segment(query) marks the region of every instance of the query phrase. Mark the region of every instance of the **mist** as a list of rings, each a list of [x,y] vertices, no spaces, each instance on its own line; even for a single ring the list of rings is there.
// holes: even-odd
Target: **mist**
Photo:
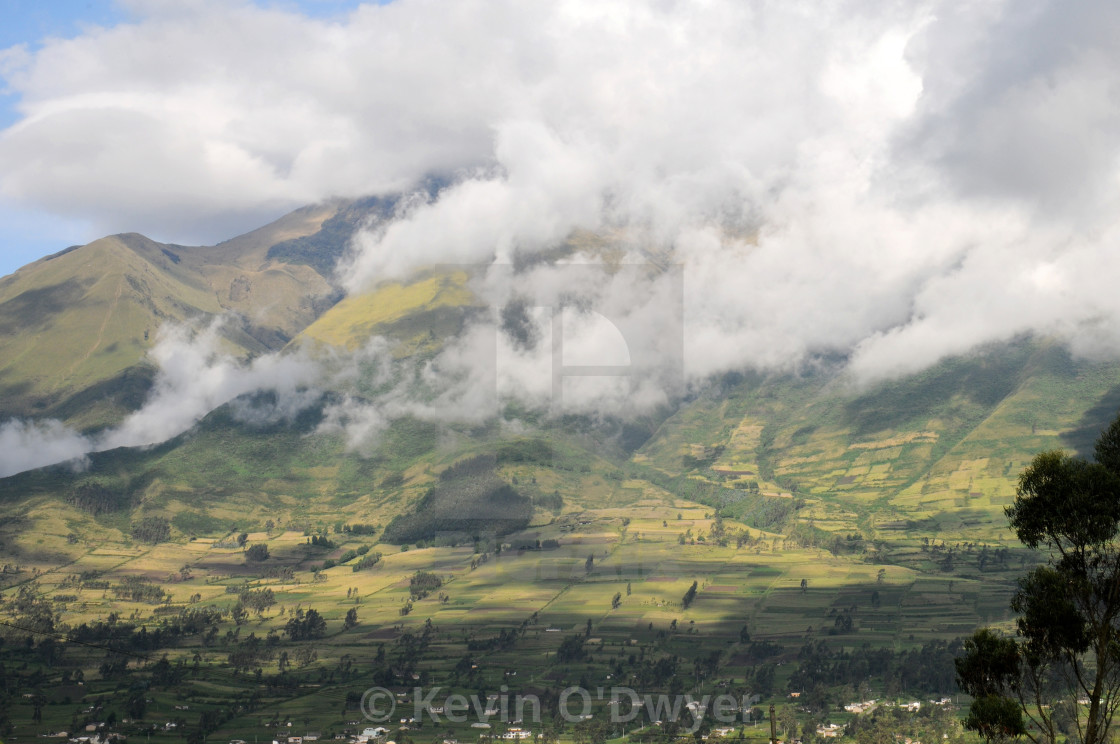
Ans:
[[[153,387],[141,408],[126,417],[119,425],[97,434],[83,435],[55,420],[28,422],[14,419],[0,424],[0,477],[65,461],[82,470],[89,454],[121,447],[139,447],[161,443],[191,429],[204,415],[244,394],[265,390],[275,393],[277,401],[267,412],[244,405],[233,410],[244,422],[259,424],[268,421],[291,420],[299,410],[318,403],[320,395],[312,386],[321,376],[321,367],[299,354],[267,354],[250,361],[238,359],[222,349],[221,328],[226,319],[220,318],[205,326],[166,325],[161,328],[148,360],[159,367]]]
[[[91,449],[89,440],[72,429],[55,420],[32,422],[15,419],[0,424],[0,477],[62,462],[72,462],[76,468],[84,468],[85,456]]]

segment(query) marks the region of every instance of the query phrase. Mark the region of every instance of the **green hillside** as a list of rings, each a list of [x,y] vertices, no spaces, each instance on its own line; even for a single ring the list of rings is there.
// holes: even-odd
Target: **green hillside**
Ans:
[[[316,430],[331,394],[291,424],[242,424],[234,405],[217,409],[192,431],[153,449],[96,453],[83,473],[56,466],[0,480],[0,509],[26,520],[31,512],[48,515],[52,527],[37,525],[37,533],[57,536],[56,550],[66,554],[65,534],[104,530],[112,540],[127,540],[128,525],[145,515],[166,518],[182,538],[209,536],[247,525],[261,528],[268,519],[319,530],[339,519],[385,526],[406,516],[415,525],[456,517],[469,520],[482,495],[507,487],[533,504],[537,520],[564,509],[621,508],[649,493],[663,493],[705,504],[750,528],[770,531],[796,543],[916,566],[913,551],[924,542],[1011,544],[1002,510],[1013,499],[1017,475],[1036,452],[1046,448],[1084,446],[1113,415],[1110,408],[1120,382],[1120,366],[1075,361],[1056,344],[1025,341],[946,361],[916,377],[859,391],[834,378],[756,377],[722,380],[669,416],[640,449],[628,455],[617,426],[571,418],[514,436],[497,427],[446,427],[405,417],[394,422],[372,451],[349,451],[342,436]],[[487,472],[458,506],[439,474],[458,460],[479,455],[495,457],[496,470]],[[103,494],[115,506],[94,515],[82,507],[79,495],[91,489]],[[396,530],[410,542],[436,533],[412,527]]]
[[[232,311],[244,320],[226,326],[224,333],[232,351],[243,356],[281,347],[334,302],[334,291],[325,278],[308,267],[268,260],[265,255],[270,245],[318,230],[322,221],[336,210],[338,205],[304,209],[252,233],[211,248],[164,245],[134,234],[112,236],[44,258],[0,280],[0,420],[12,417],[58,417],[79,428],[96,428],[115,422],[142,403],[152,377],[144,358],[163,322],[201,321]]]
[[[418,276],[405,284],[393,282],[382,285],[369,292],[346,297],[302,331],[299,338],[330,347],[354,350],[369,342],[376,335],[394,340],[396,355],[401,357],[424,354],[433,350],[444,340],[461,332],[464,316],[475,302],[466,284],[466,271]]]
[[[807,503],[801,517],[830,532],[858,531],[871,540],[911,537],[999,540],[1007,538],[1003,508],[1013,500],[1018,475],[1036,452],[1057,447],[1087,452],[1099,431],[1115,417],[1120,400],[1120,365],[1073,360],[1062,346],[1044,341],[1023,341],[986,348],[973,355],[945,360],[918,375],[861,389],[844,380],[822,376],[754,378],[725,383],[675,414],[634,458],[671,473],[683,472],[734,488],[760,489],[763,493],[792,494]]]

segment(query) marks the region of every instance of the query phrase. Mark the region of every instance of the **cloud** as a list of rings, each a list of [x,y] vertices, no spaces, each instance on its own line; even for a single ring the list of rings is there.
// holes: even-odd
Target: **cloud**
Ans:
[[[303,392],[322,377],[318,365],[298,354],[265,354],[245,363],[221,351],[220,320],[200,330],[184,326],[165,326],[149,357],[160,367],[152,391],[142,407],[130,415],[119,425],[96,439],[97,449],[143,446],[162,442],[189,429],[207,413],[239,396],[261,390],[275,391],[282,400],[266,418],[291,418],[301,405],[309,405],[315,398]],[[238,408],[243,418],[260,419],[262,413],[244,405]]]
[[[431,264],[470,264],[481,271],[550,249],[582,229],[606,236],[617,261],[682,266],[682,364],[679,379],[647,363],[632,381],[571,382],[570,406],[600,412],[625,399],[652,407],[713,374],[737,368],[793,369],[820,354],[843,358],[861,381],[904,374],[984,343],[1030,333],[1057,336],[1085,355],[1116,354],[1120,307],[1109,278],[1117,275],[1116,239],[1120,236],[1120,53],[1115,44],[1120,8],[1111,3],[892,1],[860,0],[810,6],[782,2],[578,0],[555,2],[398,0],[325,21],[278,9],[200,0],[190,3],[134,2],[135,22],[0,55],[6,85],[19,95],[23,119],[0,134],[0,197],[121,230],[143,230],[181,242],[225,237],[270,215],[320,198],[404,190],[432,173],[447,179],[437,199],[410,199],[395,218],[358,235],[338,275],[351,293]],[[592,250],[478,287],[495,312],[423,369],[396,370],[405,387],[387,387],[362,427],[373,435],[406,406],[427,416],[412,393],[424,388],[432,414],[469,418],[483,403],[462,381],[492,380],[500,393],[541,401],[552,395],[549,322],[535,309],[536,345],[503,340],[498,312],[522,292],[538,307],[566,307],[573,333],[564,348],[610,357],[588,308],[632,323],[627,350],[639,358],[676,359],[665,341],[665,278],[575,279],[569,264],[602,259]],[[219,365],[218,381],[166,421],[190,422],[194,411],[271,375],[264,361],[247,373]],[[137,415],[117,437],[121,443],[163,436],[159,421]]]
[[[0,136],[1,195],[66,214],[89,218],[108,231],[141,230],[181,242],[225,238],[231,229],[256,227],[262,217],[334,194],[355,195],[399,187],[414,181],[418,173],[476,164],[490,146],[486,110],[498,91],[483,79],[465,87],[447,78],[467,49],[441,47],[429,33],[446,37],[461,19],[465,31],[479,34],[469,46],[477,68],[489,55],[485,20],[466,7],[361,7],[342,22],[307,19],[296,13],[258,8],[246,3],[135,3],[136,22],[94,30],[70,40],[47,40],[37,53],[5,54],[3,73],[25,117]]]
[[[160,367],[151,392],[141,408],[125,418],[118,426],[96,435],[82,435],[56,420],[33,422],[10,420],[0,426],[0,477],[56,463],[74,460],[80,463],[88,454],[120,447],[137,447],[161,443],[190,429],[209,412],[241,396],[261,390],[274,394],[271,402],[256,405],[251,401],[238,401],[232,413],[247,423],[256,425],[291,419],[300,411],[318,403],[321,395],[312,385],[323,378],[323,368],[300,353],[263,355],[246,363],[221,350],[221,318],[205,328],[166,325],[161,328],[149,358]]]
[[[687,14],[676,4],[564,4],[547,26],[564,45],[545,46],[551,65],[532,81],[512,74],[511,84],[530,105],[494,121],[493,160],[390,225],[359,235],[339,275],[352,292],[437,262],[498,263],[554,247],[578,228],[621,237],[628,260],[666,260],[684,266],[685,376],[693,382],[732,368],[791,369],[820,354],[849,358],[849,371],[863,382],[917,371],[943,357],[1024,333],[1058,336],[1080,353],[1109,353],[1120,324],[1120,307],[1096,277],[1111,275],[1120,193],[1119,76],[1107,30],[1120,23],[1120,10],[1098,3],[1069,15],[1053,3],[979,5],[847,3],[821,11],[776,4],[728,5],[716,2]],[[659,326],[650,316],[647,335],[656,337]]]
[[[1120,56],[1113,39],[1120,28],[1120,10],[1106,2],[1090,2],[1071,7],[1061,3],[1033,0],[1023,3],[948,4],[936,7],[937,22],[928,24],[909,46],[908,58],[923,71],[924,93],[916,111],[901,133],[899,148],[916,150],[954,192],[966,198],[1012,199],[1080,221],[1092,220],[1116,200],[1117,130],[1120,114],[1116,72]]]
[[[89,443],[86,438],[57,421],[30,422],[19,420],[10,420],[0,425],[0,477],[52,464],[71,461],[80,466],[89,449]]]

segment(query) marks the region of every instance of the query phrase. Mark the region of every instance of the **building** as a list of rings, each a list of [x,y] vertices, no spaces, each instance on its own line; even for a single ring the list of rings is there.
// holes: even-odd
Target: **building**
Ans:
[[[875,705],[875,699],[861,702],[851,703],[844,706],[844,710],[850,713],[860,714],[866,711]]]

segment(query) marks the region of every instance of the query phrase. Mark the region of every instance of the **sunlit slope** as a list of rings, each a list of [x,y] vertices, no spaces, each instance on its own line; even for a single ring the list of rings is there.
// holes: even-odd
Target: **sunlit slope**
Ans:
[[[549,521],[554,513],[629,504],[663,490],[649,483],[627,480],[616,464],[593,450],[585,439],[556,433],[550,435],[504,434],[492,426],[449,433],[433,423],[409,418],[395,420],[380,436],[355,450],[338,434],[316,431],[322,416],[319,407],[308,408],[295,422],[262,426],[240,422],[233,406],[224,406],[206,417],[193,431],[153,448],[124,448],[91,455],[85,469],[78,473],[66,465],[39,469],[0,479],[0,521],[19,516],[27,526],[60,522],[59,530],[85,535],[104,534],[117,541],[128,533],[128,524],[154,514],[168,519],[179,536],[221,534],[238,525],[273,520],[310,525],[332,524],[339,520],[387,526],[395,517],[411,509],[439,479],[439,474],[460,459],[483,455],[495,458],[494,474],[534,505],[534,519]],[[93,512],[83,502],[91,492],[100,506]]]
[[[463,270],[425,275],[406,284],[388,283],[370,292],[347,297],[325,313],[303,331],[302,337],[326,345],[353,350],[362,346],[375,336],[385,336],[398,342],[397,353],[403,355],[423,351],[459,331],[465,311],[475,304],[474,296],[466,286],[467,274]]]
[[[856,391],[828,378],[761,378],[741,380],[690,404],[673,416],[635,458],[674,472],[689,472],[712,481],[804,498],[808,505],[800,517],[830,531],[863,531],[872,535],[944,533],[970,539],[1006,538],[1003,508],[1013,499],[1018,475],[1037,451],[1055,447],[1088,451],[1097,432],[1115,415],[1120,399],[1120,365],[1075,361],[1058,345],[1025,342],[994,347],[972,357],[949,359],[920,374]]]
[[[324,222],[339,210],[340,202],[306,207],[291,213],[263,227],[214,246],[193,247],[180,252],[181,260],[197,272],[224,310],[234,312],[245,318],[249,332],[269,349],[280,348],[335,302],[340,294],[331,286],[329,269],[321,273],[310,266],[281,261],[269,256],[270,248],[290,241],[321,233]],[[338,239],[348,241],[349,235]]]
[[[247,355],[281,347],[335,300],[328,281],[308,266],[290,265],[266,260],[267,244],[315,229],[333,207],[302,211],[245,236],[214,247],[187,247],[161,244],[135,234],[114,235],[37,261],[0,280],[0,420],[15,416],[59,417],[80,428],[110,424],[141,403],[152,378],[144,359],[164,323],[202,322],[221,314],[232,317],[223,331],[233,352]]]
[[[470,276],[467,270],[430,270],[419,272],[403,282],[393,281],[381,283],[368,291],[346,297],[326,312],[300,334],[302,339],[337,348],[356,350],[377,335],[394,342],[394,353],[401,357],[435,351],[445,340],[458,334],[463,329],[463,321],[482,304],[466,284]],[[536,262],[551,262],[577,254],[603,261],[608,271],[616,267],[624,254],[622,247],[625,235],[621,233],[594,233],[578,230],[549,250],[526,256],[515,256],[512,266],[518,271]],[[374,211],[386,209],[386,204],[367,200],[366,208]],[[329,223],[344,221],[341,214],[324,224],[325,232]],[[315,240],[309,239],[300,244],[313,244]],[[292,251],[302,257],[302,248]]]
[[[70,415],[75,422],[92,423],[109,414],[107,407],[121,406],[138,391],[114,389],[112,382],[126,370],[140,363],[163,322],[214,315],[222,310],[217,298],[195,277],[175,265],[172,259],[138,236],[112,236],[56,257],[36,262],[4,280],[0,288],[0,375],[6,415],[48,413],[65,406],[67,399],[95,385],[109,383],[105,399],[96,397]]]

